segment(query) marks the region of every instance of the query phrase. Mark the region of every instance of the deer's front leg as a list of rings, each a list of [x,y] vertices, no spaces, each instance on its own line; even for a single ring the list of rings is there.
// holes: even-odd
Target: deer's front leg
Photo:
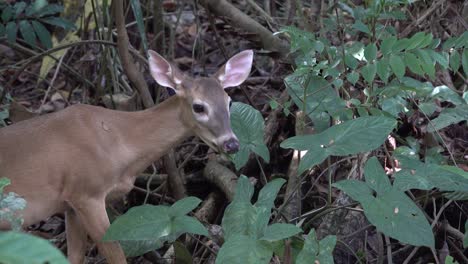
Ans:
[[[78,216],[79,219],[88,234],[97,245],[99,251],[106,259],[109,264],[126,263],[126,259],[122,249],[117,242],[102,242],[102,238],[110,224],[105,208],[105,198],[100,199],[88,199],[84,201],[75,202],[72,206]]]
[[[66,226],[67,248],[67,253],[70,263],[75,264],[84,264],[84,258],[86,253],[87,239],[87,234],[83,227],[83,226],[74,210],[70,207],[66,212]]]

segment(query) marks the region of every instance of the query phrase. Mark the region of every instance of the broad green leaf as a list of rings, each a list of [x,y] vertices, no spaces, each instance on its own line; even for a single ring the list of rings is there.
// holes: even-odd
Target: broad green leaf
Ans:
[[[334,263],[333,253],[336,243],[336,236],[328,236],[323,239],[319,241],[316,236],[315,232],[316,231],[312,229],[307,236],[302,250],[301,250],[296,259],[296,264],[302,264],[321,263],[326,264],[330,263]]]
[[[17,30],[17,26],[15,22],[11,21],[13,22],[8,22],[5,28],[6,33],[8,41],[11,43],[15,43],[16,41]]]
[[[231,123],[233,131],[238,137],[240,144],[240,148],[239,152],[231,156],[237,169],[239,169],[244,166],[248,159],[250,152],[254,152],[261,157],[267,162],[269,162],[269,152],[264,142],[263,136],[264,130],[264,121],[260,112],[252,107],[246,104],[235,102],[231,108]]]
[[[373,63],[369,63],[362,67],[361,69],[361,73],[363,77],[366,81],[367,83],[371,84],[374,80],[376,73],[376,65]]]
[[[398,39],[394,36],[390,36],[382,41],[381,46],[381,51],[384,56],[389,55],[391,52],[393,47],[397,40]]]
[[[465,120],[468,120],[468,105],[466,104],[462,104],[458,105],[454,108],[446,108],[441,112],[439,116],[431,121],[431,124],[428,125],[428,132],[433,132],[441,129],[453,124],[455,124]]]
[[[387,58],[382,58],[382,59],[377,61],[376,64],[376,70],[379,77],[383,82],[388,83],[388,78],[389,78],[391,73],[388,60]]]
[[[359,74],[356,72],[354,71],[347,74],[347,80],[354,85],[356,84],[359,78]]]
[[[467,76],[468,78],[468,48],[464,49],[464,50],[462,54],[462,66],[466,77]]]
[[[424,75],[424,72],[421,67],[421,63],[419,60],[413,53],[409,52],[405,52],[403,58],[406,65],[412,72],[418,75]]]
[[[400,113],[405,113],[409,110],[405,107],[407,107],[408,101],[403,98],[399,96],[394,96],[396,97],[390,97],[386,99],[381,100],[380,103],[383,111],[384,111],[390,114],[396,118],[398,118]]]
[[[395,75],[400,79],[405,75],[405,65],[401,57],[397,55],[395,55],[390,57],[389,62],[391,68]]]
[[[278,223],[276,223],[266,227],[263,237],[260,238],[260,240],[270,241],[271,242],[280,240],[288,238],[293,236],[303,231],[302,230],[302,229],[292,224]]]
[[[26,16],[30,16],[34,15],[38,12],[48,4],[48,1],[46,0],[35,0],[33,3],[26,8]]]
[[[357,68],[359,62],[358,61],[356,58],[349,54],[346,54],[345,57],[345,64],[350,68],[354,70]]]
[[[297,136],[289,138],[281,143],[281,148],[291,148],[301,150],[308,150],[308,152],[301,161],[299,168],[299,174],[307,169],[320,163],[329,155],[340,156],[355,154],[373,150],[381,145],[395,126],[396,122],[394,119],[382,116],[375,117],[373,116],[367,116],[351,120],[338,125],[333,126],[321,133],[313,135]]]
[[[406,38],[403,38],[403,39],[396,40],[398,41],[392,46],[392,52],[395,53],[405,50],[410,44],[410,40]]]
[[[22,213],[20,212],[26,208],[26,200],[22,198],[15,193],[11,192],[7,193],[2,193],[5,187],[10,184],[10,180],[7,178],[0,178],[0,222],[5,221],[10,223],[11,229],[16,231],[20,231],[23,223]]]
[[[448,53],[444,52],[439,53],[433,50],[428,49],[427,51],[433,60],[437,61],[437,62],[443,69],[447,69],[449,66],[449,58]]]
[[[371,62],[376,59],[377,51],[377,47],[375,43],[370,43],[369,46],[368,44],[364,50],[364,55],[367,61],[370,62]]]
[[[373,193],[371,188],[366,184],[363,181],[352,179],[348,180],[342,180],[337,182],[333,184],[333,187],[335,187],[343,191],[354,200],[357,201],[362,204],[366,203],[372,199],[373,199]]]
[[[386,192],[391,190],[392,186],[389,179],[381,165],[376,157],[372,157],[367,161],[364,169],[365,173],[365,180],[368,186],[374,190],[378,193],[382,194]]]
[[[52,41],[51,36],[48,30],[40,23],[34,20],[32,20],[31,23],[35,31],[35,32],[39,39],[46,49],[48,49],[52,48]]]
[[[24,11],[27,6],[26,2],[20,1],[22,2],[16,2],[14,6],[13,5],[14,12],[15,10],[15,15],[16,17],[21,13]]]
[[[414,52],[419,58],[421,62],[421,66],[423,70],[430,78],[434,78],[435,76],[435,62],[430,56],[428,51],[426,50],[420,49],[416,49],[418,50],[414,50]]]
[[[37,18],[38,17],[42,17],[59,13],[63,12],[64,9],[63,6],[55,4],[50,4],[44,7],[36,13]]]
[[[190,196],[191,197],[186,197],[180,200],[175,203],[170,207],[169,212],[170,216],[176,216],[185,215],[192,211],[193,210],[201,203],[200,199],[196,197]]]
[[[418,32],[409,39],[409,44],[406,50],[410,50],[416,48],[421,48],[420,45],[424,40],[425,40],[426,36],[425,32]],[[429,41],[428,45],[430,43]]]
[[[430,116],[436,111],[437,107],[437,105],[433,102],[427,102],[425,103],[419,104],[418,107],[425,115]]]
[[[286,77],[285,82],[289,94],[297,107],[307,113],[314,123],[316,131],[320,132],[328,128],[330,116],[332,116],[346,107],[344,100],[341,99],[328,81],[318,76],[314,76],[307,74],[301,74],[296,72]]]
[[[258,207],[263,207],[270,211],[272,208],[277,195],[281,188],[284,184],[286,180],[279,178],[273,180],[269,182],[260,190],[257,201],[254,205]],[[245,196],[245,193],[241,194]]]
[[[369,222],[376,226],[378,230],[385,234],[402,242],[417,246],[425,246],[433,248],[435,243],[432,229],[423,213],[406,194],[394,188],[382,194],[378,193],[376,197],[363,204],[364,212]]]
[[[44,17],[46,18],[41,18],[40,21],[44,22],[51,25],[60,27],[66,30],[73,30],[75,29],[75,25],[69,21],[63,18],[59,17]]]
[[[457,72],[458,71],[461,64],[461,59],[460,55],[457,50],[453,50],[451,54],[450,55],[449,59],[450,63],[450,67],[453,72]]]
[[[397,158],[402,169],[398,172],[395,175],[394,187],[402,191],[406,191],[412,189],[429,190],[435,188],[437,188],[442,191],[464,191],[468,190],[468,179],[462,176],[436,164],[426,163],[421,162],[417,159],[413,159],[399,155]]]
[[[144,253],[150,250],[158,249],[166,241],[171,242],[175,241],[178,237],[184,233],[190,233],[208,236],[207,231],[199,221],[191,217],[184,215],[175,216],[170,214],[171,208],[167,206],[142,205],[132,208],[126,213],[115,220],[108,229],[103,238],[104,241],[119,241],[124,245],[124,249],[127,254],[132,256]]]
[[[452,103],[455,105],[465,104],[468,103],[462,99],[457,93],[448,87],[444,85],[443,85],[435,87],[431,89],[430,97],[434,99],[438,99],[443,101],[447,101]]]
[[[20,31],[25,41],[32,47],[36,47],[36,36],[34,31],[30,23],[26,20],[21,20],[19,23],[19,25]]]
[[[371,33],[369,27],[360,20],[356,20],[356,21],[353,25],[352,27],[357,30],[368,34],[370,35]]]
[[[64,255],[55,247],[46,240],[38,237],[23,233],[9,231],[11,232],[0,232],[0,259],[2,263],[36,263],[65,264],[68,262]]]
[[[251,237],[240,234],[237,234],[225,242],[219,251],[216,260],[215,264],[245,264],[249,263],[262,264],[268,264],[272,256],[273,252],[272,246],[266,241],[258,240]]]
[[[13,10],[12,6],[8,5],[2,10],[1,17],[4,23],[6,23],[10,21],[10,19],[12,19],[14,13]]]

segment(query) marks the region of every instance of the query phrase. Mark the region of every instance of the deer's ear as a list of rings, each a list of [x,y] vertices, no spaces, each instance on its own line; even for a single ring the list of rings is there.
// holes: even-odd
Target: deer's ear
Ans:
[[[183,77],[179,69],[171,64],[159,54],[152,50],[148,50],[149,59],[150,73],[159,85],[172,88],[177,92],[180,92],[180,84],[182,83]]]
[[[246,50],[237,54],[228,60],[226,64],[217,72],[215,76],[221,83],[223,88],[226,88],[240,85],[242,83],[246,80],[250,73],[252,65],[253,59],[253,50]]]

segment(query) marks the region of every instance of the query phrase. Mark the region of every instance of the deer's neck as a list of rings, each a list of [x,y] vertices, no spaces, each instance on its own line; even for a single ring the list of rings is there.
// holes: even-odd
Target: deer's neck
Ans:
[[[182,120],[180,104],[180,98],[174,96],[156,106],[143,111],[131,113],[132,117],[129,126],[131,124],[130,133],[126,136],[131,142],[126,143],[131,153],[127,173],[132,175],[140,173],[142,171],[164,155],[173,147],[193,134],[193,129]]]

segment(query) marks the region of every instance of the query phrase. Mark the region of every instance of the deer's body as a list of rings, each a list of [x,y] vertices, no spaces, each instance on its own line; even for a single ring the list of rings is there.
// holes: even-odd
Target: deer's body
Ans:
[[[159,84],[174,89],[177,94],[155,107],[140,112],[124,112],[86,105],[76,105],[55,113],[24,121],[8,127],[0,129],[0,177],[8,177],[12,184],[6,187],[5,192],[15,192],[27,200],[27,206],[23,213],[25,227],[58,213],[66,212],[66,224],[68,257],[71,263],[83,263],[88,234],[109,263],[126,263],[125,255],[117,242],[100,242],[109,225],[109,221],[105,208],[105,201],[124,195],[130,191],[137,175],[181,141],[192,135],[197,135],[210,146],[222,152],[232,153],[238,151],[239,143],[231,129],[229,119],[229,107],[230,99],[223,89],[238,85],[246,79],[250,71],[253,55],[252,51],[244,51],[231,58],[215,77],[194,79],[185,76],[158,54],[150,51],[150,64],[151,74]],[[6,229],[10,226],[5,222],[0,222],[0,229]]]

